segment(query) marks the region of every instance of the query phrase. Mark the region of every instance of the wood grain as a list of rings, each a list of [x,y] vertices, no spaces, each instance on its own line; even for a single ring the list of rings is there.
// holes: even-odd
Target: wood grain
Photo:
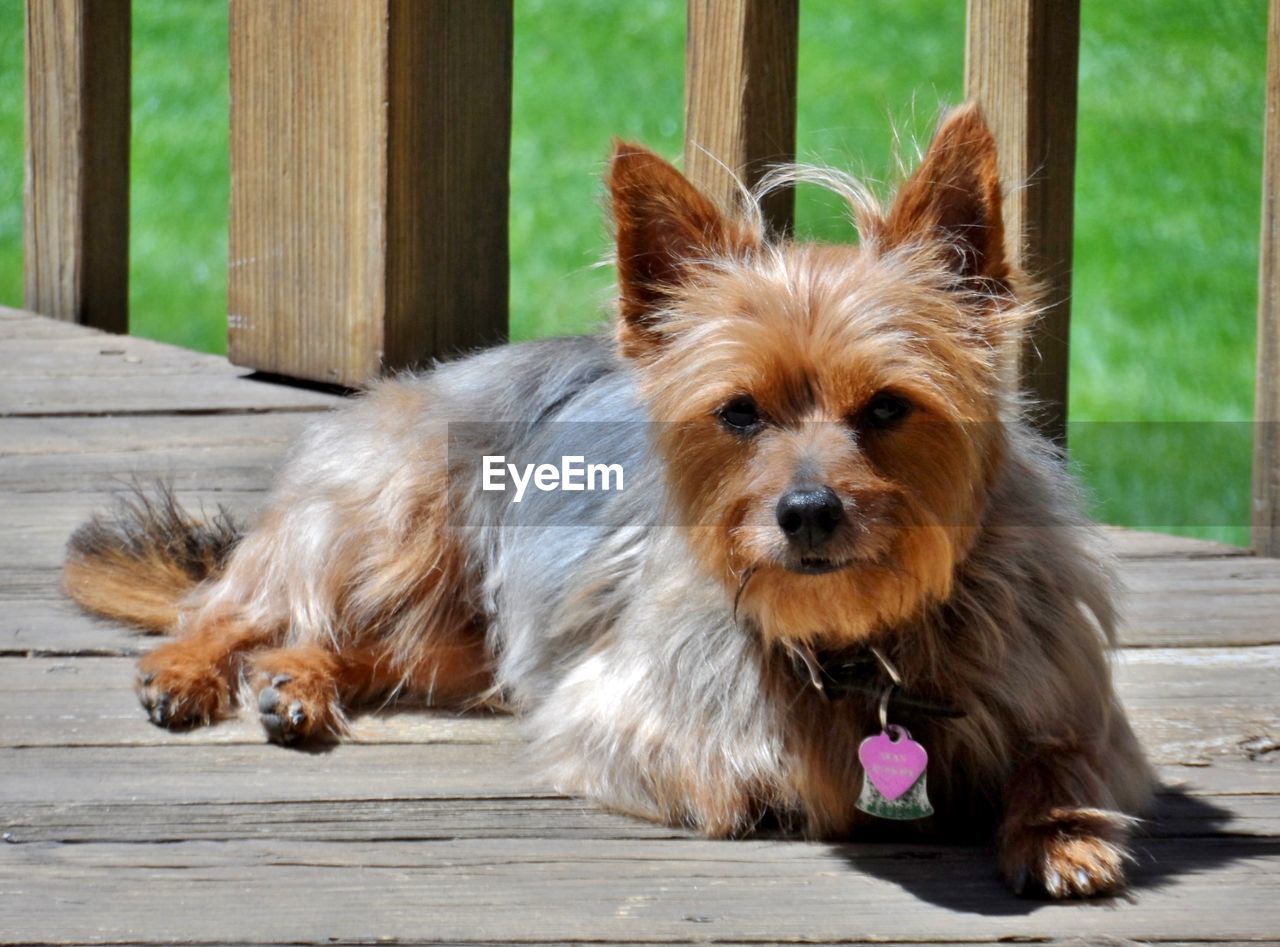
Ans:
[[[234,0],[231,5],[231,181],[229,354],[232,362],[279,374],[354,386],[366,383],[385,369],[404,367],[504,336],[507,300],[507,177],[510,125],[511,1],[313,0],[306,5]]]
[[[451,838],[692,838],[692,832],[611,813],[583,800],[547,795],[490,797],[443,797],[394,800],[362,799],[260,802],[188,802],[178,806],[162,802],[104,804],[92,803],[23,803],[7,806],[0,818],[0,830],[11,844],[54,842],[82,844],[106,842],[161,843],[185,840],[231,841],[265,837],[307,841],[341,841],[360,845],[392,840],[424,841]],[[1271,797],[1230,800],[1233,823],[1243,834],[1276,834],[1262,807]],[[1174,813],[1180,825],[1193,830],[1201,825],[1194,813]]]
[[[1250,556],[1249,549],[1224,543],[1174,535],[1150,532],[1121,527],[1103,526],[1103,531],[1117,556],[1134,559],[1197,559]]]
[[[1259,554],[1280,558],[1280,0],[1270,0],[1262,197],[1262,225],[1260,251],[1254,450],[1252,501],[1252,546]]]
[[[17,803],[75,803],[93,801],[106,804],[159,803],[163,804],[316,801],[352,798],[387,801],[410,798],[483,798],[558,794],[532,773],[521,747],[512,742],[479,744],[430,743],[391,745],[347,746],[331,752],[302,752],[268,744],[203,744],[177,739],[164,746],[117,746],[0,748],[0,812]],[[92,773],[92,789],[85,783]]]
[[[131,0],[31,0],[26,4],[24,286],[25,308],[53,317],[116,332],[127,332],[128,268]]]
[[[341,403],[342,399],[331,393],[273,383],[230,365],[226,359],[143,339],[108,336],[80,327],[40,317],[33,323],[14,319],[3,324],[24,329],[21,333],[0,337],[0,417],[40,417],[76,415],[210,413],[214,412],[323,411]]]
[[[966,49],[966,97],[978,102],[992,126],[999,145],[1001,177],[1005,188],[1005,218],[1015,259],[1041,284],[1046,308],[1033,329],[1022,353],[1023,383],[1044,408],[1040,428],[1059,441],[1065,441],[1068,384],[1079,32],[1079,0],[969,0]]]
[[[771,164],[794,162],[799,0],[689,0],[687,31],[685,104],[685,169],[692,180],[724,207],[733,207],[739,198],[738,179],[751,189]],[[763,201],[767,225],[775,232],[791,232],[795,199],[791,188],[777,190]]]
[[[1280,561],[1253,557],[1228,557],[1193,560],[1135,560],[1123,562],[1120,567],[1122,624],[1119,639],[1127,645],[1259,645],[1280,643]]]
[[[1071,940],[1075,942],[1260,939],[1275,937],[1280,880],[1271,839],[1154,839],[1146,843],[1136,870],[1136,893],[1096,908],[1076,904],[1046,905],[1014,900],[996,875],[990,855],[980,849],[906,844],[828,845],[752,840],[711,842],[658,839],[482,839],[400,840],[360,845],[263,839],[236,842],[182,841],[165,844],[19,845],[8,847],[0,867],[0,905],[9,939],[42,940],[53,924],[59,939],[139,943],[209,941],[212,928],[223,943],[517,942],[522,943],[681,941],[908,942],[954,940],[959,932],[972,942]],[[354,847],[360,852],[360,868],[350,865]]]
[[[177,805],[164,802],[20,802],[7,805],[0,815],[0,831],[10,844],[54,843],[168,843],[187,840],[232,842],[257,838],[365,844],[384,842],[474,838],[569,839],[696,839],[696,833],[610,812],[584,800],[551,795],[513,795],[498,797],[425,797],[388,800],[357,798],[263,802],[244,799],[232,802],[187,801]],[[1144,838],[1204,837],[1220,833],[1261,838],[1280,837],[1280,797],[1268,794],[1197,797],[1172,792],[1160,794],[1143,834]]]
[[[1252,774],[1241,785],[1280,793],[1280,767],[1270,765],[1269,756],[1280,749],[1280,702],[1273,685],[1280,673],[1280,648],[1226,649],[1164,649],[1147,652],[1122,652],[1117,658],[1117,687],[1152,762],[1187,777],[1193,785],[1217,766],[1241,767]],[[174,735],[148,723],[133,694],[134,661],[122,658],[76,657],[34,657],[24,661],[0,661],[0,748],[157,747],[179,751],[201,746],[261,746],[265,738],[253,712],[211,727]],[[346,752],[353,745],[516,744],[523,740],[517,719],[483,714],[466,715],[402,706],[356,716],[348,743],[333,752],[333,774],[362,759]],[[138,646],[149,649],[157,639],[139,639]]]
[[[391,0],[389,11],[389,31],[386,308],[384,365],[393,368],[419,366],[431,360],[506,340],[508,316],[508,180],[512,98],[513,0]]]

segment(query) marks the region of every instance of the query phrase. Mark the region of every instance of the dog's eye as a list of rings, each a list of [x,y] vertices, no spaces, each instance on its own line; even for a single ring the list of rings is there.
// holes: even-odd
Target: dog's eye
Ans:
[[[751,433],[761,425],[762,421],[758,406],[750,396],[743,395],[735,398],[728,402],[719,409],[718,416],[723,426],[736,433]]]
[[[862,419],[867,426],[874,429],[889,429],[901,423],[913,409],[910,402],[898,395],[882,392],[871,399],[861,414]]]

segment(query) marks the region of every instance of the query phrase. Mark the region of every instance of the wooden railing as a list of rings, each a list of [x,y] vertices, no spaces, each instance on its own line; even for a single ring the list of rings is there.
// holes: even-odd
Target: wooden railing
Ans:
[[[297,378],[357,386],[381,372],[502,338],[507,324],[508,264],[507,226],[512,44],[512,0],[230,0],[231,146],[228,349],[234,363]],[[130,0],[27,0],[26,308],[115,331],[126,331]],[[1080,0],[968,0],[966,93],[981,103],[999,139],[1010,232],[1023,235],[1014,252],[1046,285],[1048,307],[1025,351],[1023,379],[1044,405],[1046,432],[1062,439],[1066,420]],[[700,185],[722,199],[731,195],[730,175],[709,154],[752,183],[769,164],[794,159],[799,0],[688,0],[685,168]],[[1276,193],[1280,183],[1279,0],[1272,0],[1270,14],[1253,505],[1254,547],[1261,553],[1280,556],[1280,231]],[[794,198],[784,191],[765,208],[775,231],[791,228]]]

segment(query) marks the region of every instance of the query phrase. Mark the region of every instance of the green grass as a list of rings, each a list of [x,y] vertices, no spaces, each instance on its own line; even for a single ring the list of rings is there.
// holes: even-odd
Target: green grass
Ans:
[[[1083,0],[1071,390],[1073,457],[1087,479],[1099,516],[1115,522],[1246,541],[1252,402],[1266,1],[1171,5],[1150,0]],[[636,138],[671,156],[679,154],[682,127],[684,0],[517,0],[512,186],[512,335],[516,338],[585,330],[600,321],[612,274],[594,265],[606,250],[598,179],[611,135]],[[134,0],[134,88],[130,315],[135,333],[212,351],[224,349],[226,297],[227,137],[226,17],[224,0]],[[899,128],[908,160],[915,140],[926,138],[942,104],[961,100],[964,4],[937,0],[803,0],[801,27],[799,146],[800,158],[845,167],[878,181],[892,182],[897,166],[890,127]],[[0,303],[21,303],[21,1],[0,0]],[[818,194],[800,193],[797,230],[803,235],[849,239],[841,209]]]

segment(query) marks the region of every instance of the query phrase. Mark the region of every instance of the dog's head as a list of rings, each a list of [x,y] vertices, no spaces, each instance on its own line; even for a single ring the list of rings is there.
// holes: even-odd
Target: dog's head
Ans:
[[[865,200],[858,208],[859,247],[771,241],[755,213],[725,214],[668,163],[641,147],[618,143],[608,175],[620,289],[618,335],[622,353],[635,364],[654,421],[673,500],[699,558],[770,637],[851,642],[947,596],[957,566],[971,547],[1004,442],[999,419],[1012,391],[1003,376],[1026,314],[1005,249],[994,138],[976,108],[967,106],[946,118],[919,166],[884,212]]]

